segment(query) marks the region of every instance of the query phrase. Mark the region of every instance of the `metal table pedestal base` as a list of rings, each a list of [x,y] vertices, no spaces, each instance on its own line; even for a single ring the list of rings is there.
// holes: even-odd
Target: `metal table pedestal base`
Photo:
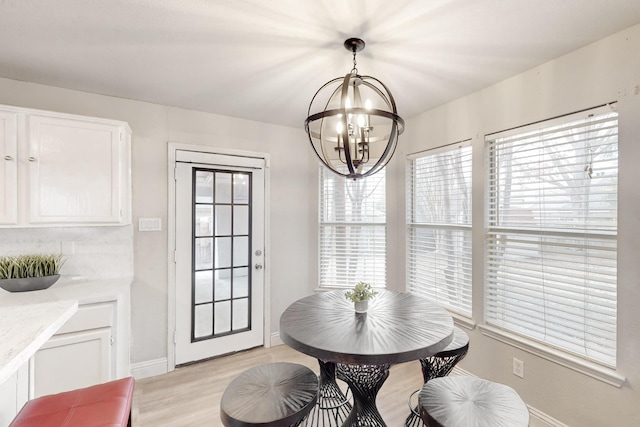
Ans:
[[[376,397],[383,384],[388,379],[390,364],[374,365],[362,365],[338,364],[337,377],[348,384],[353,396],[353,409],[342,427],[386,427],[386,426],[376,406]]]

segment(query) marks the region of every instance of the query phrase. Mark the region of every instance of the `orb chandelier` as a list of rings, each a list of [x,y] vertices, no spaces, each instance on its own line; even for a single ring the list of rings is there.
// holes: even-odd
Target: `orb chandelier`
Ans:
[[[374,77],[358,75],[356,53],[364,49],[366,43],[358,38],[349,38],[344,43],[344,47],[353,53],[353,69],[344,77],[338,77],[324,84],[314,95],[309,106],[308,115],[305,121],[305,129],[316,155],[325,166],[337,174],[349,178],[356,179],[369,176],[379,171],[389,162],[395,151],[399,135],[404,131],[404,121],[397,113],[396,105],[392,94],[382,82]]]

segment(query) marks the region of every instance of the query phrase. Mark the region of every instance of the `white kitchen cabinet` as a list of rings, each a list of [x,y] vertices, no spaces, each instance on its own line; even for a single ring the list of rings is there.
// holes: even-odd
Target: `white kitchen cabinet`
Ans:
[[[4,159],[2,175],[6,177],[2,191],[3,203],[0,215],[0,226],[115,225],[129,224],[131,219],[130,146],[130,128],[126,123],[117,121],[5,106],[0,106],[0,129],[2,141],[0,145]]]
[[[87,387],[92,385],[106,382],[111,379],[111,364],[113,359],[110,342],[111,338],[111,332],[110,328],[76,332],[62,336],[54,336],[35,354],[33,361],[34,373],[33,396],[37,397]]]
[[[72,390],[106,382],[122,376],[118,376],[118,347],[116,341],[118,331],[116,314],[117,302],[107,302],[95,304],[80,305],[76,314],[52,337],[38,350],[32,359],[30,369],[32,381],[31,398]],[[125,355],[128,359],[128,348]]]
[[[62,277],[54,286],[42,291],[13,293],[0,293],[0,318],[10,334],[4,334],[0,347],[5,351],[0,353],[0,362],[5,362],[0,371],[0,427],[6,426],[27,400],[47,394],[62,392],[130,376],[130,290],[132,278],[126,277],[98,280],[70,279]],[[36,319],[29,323],[30,328],[17,326],[25,323],[29,319]]]
[[[8,426],[13,419],[28,399],[28,365],[26,363],[6,381],[0,384],[0,426]]]
[[[18,215],[17,208],[17,114],[13,112],[3,111],[0,110],[0,177],[2,177],[0,184],[0,224],[16,224]]]

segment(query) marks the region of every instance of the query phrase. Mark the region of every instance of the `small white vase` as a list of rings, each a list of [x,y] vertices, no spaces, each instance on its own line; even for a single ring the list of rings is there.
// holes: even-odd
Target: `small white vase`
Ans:
[[[368,300],[366,300],[362,301],[354,302],[354,308],[356,313],[366,313],[368,308]]]

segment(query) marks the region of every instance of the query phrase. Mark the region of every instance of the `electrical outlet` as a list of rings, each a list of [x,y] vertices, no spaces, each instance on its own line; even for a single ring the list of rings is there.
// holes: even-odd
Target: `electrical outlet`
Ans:
[[[513,374],[521,378],[524,378],[524,361],[520,360],[516,358],[513,358]]]

